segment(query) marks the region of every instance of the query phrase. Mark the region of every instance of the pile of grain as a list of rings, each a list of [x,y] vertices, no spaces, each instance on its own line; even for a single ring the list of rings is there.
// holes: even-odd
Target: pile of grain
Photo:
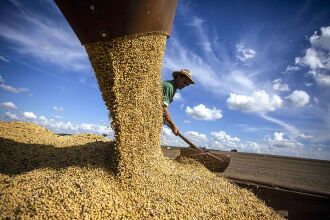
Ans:
[[[0,217],[33,217],[48,218],[52,217],[84,219],[126,219],[130,218],[135,219],[281,219],[274,211],[267,207],[251,193],[230,183],[225,179],[217,176],[198,163],[187,159],[180,163],[161,156],[160,135],[162,124],[162,104],[160,69],[166,41],[165,35],[155,33],[120,38],[101,43],[92,43],[85,46],[97,77],[104,101],[109,109],[112,120],[112,126],[116,134],[115,144],[95,135],[68,136],[60,137],[43,128],[27,123],[0,123],[0,135],[1,139],[0,158],[1,171],[0,182]]]
[[[51,218],[74,219],[125,219],[129,218],[140,219],[156,218],[163,219],[280,219],[280,217],[256,198],[253,194],[230,183],[226,179],[216,176],[200,165],[189,160],[185,163],[178,163],[169,159],[161,157],[163,167],[159,167],[158,173],[150,172],[146,173],[145,179],[141,179],[137,182],[124,183],[118,179],[112,170],[108,167],[109,163],[108,151],[112,142],[101,136],[89,135],[59,136],[41,127],[31,123],[15,122],[0,122],[0,218],[21,218],[30,217],[47,219]]]

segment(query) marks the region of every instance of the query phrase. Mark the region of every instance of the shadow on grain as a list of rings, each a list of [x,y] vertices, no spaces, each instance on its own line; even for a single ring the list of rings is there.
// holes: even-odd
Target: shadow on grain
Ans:
[[[84,167],[88,166],[101,167],[109,170],[109,171],[117,173],[118,161],[116,155],[114,142],[106,142],[98,141],[86,144],[68,147],[61,147],[61,148],[50,145],[34,144],[20,143],[8,139],[0,138],[0,173],[8,175],[14,175],[34,170],[34,169],[47,168],[59,169],[71,166],[77,166]]]

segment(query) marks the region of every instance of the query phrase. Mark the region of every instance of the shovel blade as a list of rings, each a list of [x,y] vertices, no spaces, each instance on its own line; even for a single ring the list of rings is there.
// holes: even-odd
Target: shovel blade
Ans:
[[[219,153],[205,151],[201,149],[187,148],[182,148],[180,151],[180,156],[183,157],[188,157],[200,162],[201,163],[209,170],[212,172],[223,172],[229,166],[230,160],[230,155],[226,155]]]

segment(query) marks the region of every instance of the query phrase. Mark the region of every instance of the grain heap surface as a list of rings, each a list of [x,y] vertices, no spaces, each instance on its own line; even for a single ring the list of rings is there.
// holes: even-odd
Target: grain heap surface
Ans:
[[[230,183],[224,178],[218,177],[199,164],[189,160],[180,163],[161,157],[163,167],[146,173],[145,179],[141,179],[137,182],[126,183],[118,179],[114,173],[109,167],[109,157],[107,153],[112,142],[101,136],[89,135],[59,136],[43,128],[31,123],[15,122],[0,122],[0,219],[8,218],[79,219],[96,219],[100,218],[117,219],[241,219],[281,219],[274,211],[267,207],[250,192],[240,188]]]
[[[0,122],[0,135],[1,139],[0,158],[0,185],[0,218],[11,217],[21,217],[77,219],[234,219],[282,219],[278,215],[250,192],[232,184],[224,178],[216,176],[200,164],[188,159],[177,162],[161,156],[160,137],[162,121],[160,68],[165,47],[166,37],[161,34],[146,34],[119,38],[106,42],[89,44],[85,46],[94,69],[106,104],[110,111],[112,126],[116,133],[116,143],[110,142],[102,137],[92,135],[68,136],[60,137],[45,129],[30,123],[13,123]],[[112,154],[115,148],[117,154]]]

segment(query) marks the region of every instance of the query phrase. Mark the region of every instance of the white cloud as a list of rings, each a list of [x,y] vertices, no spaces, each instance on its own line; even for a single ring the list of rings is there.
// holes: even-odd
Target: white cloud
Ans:
[[[12,102],[3,102],[3,104],[2,102],[0,106],[6,108],[17,109],[16,105]]]
[[[70,134],[85,133],[106,134],[111,138],[113,138],[114,134],[114,133],[110,126],[93,124],[88,123],[74,124],[72,122],[68,121],[67,122],[59,121],[53,118],[48,119],[47,117],[42,115],[43,116],[38,117],[32,112],[24,112],[21,117],[16,116],[16,115],[9,112],[6,112],[5,117],[11,120],[30,121],[45,127],[52,131],[56,133],[63,133]]]
[[[296,90],[290,94],[287,98],[296,106],[298,107],[302,107],[308,104],[310,99],[310,96],[304,91],[298,90]]]
[[[330,86],[330,78],[329,74],[330,66],[330,26],[326,27],[321,27],[321,32],[320,36],[316,31],[309,39],[311,46],[311,48],[306,49],[305,57],[296,57],[295,59],[296,65],[305,66],[309,67],[310,69],[309,73],[313,76],[317,84],[325,86]]]
[[[236,146],[233,147],[227,150],[235,149],[239,151],[237,152],[241,152],[258,153],[270,154],[272,153],[267,145],[268,144],[263,143],[259,143],[252,141],[247,141],[243,143],[237,143]]]
[[[170,137],[171,135],[175,136],[174,135],[171,130],[172,129],[166,128],[168,127],[163,127],[162,132],[163,135],[167,137]]]
[[[76,70],[89,69],[89,63],[85,51],[83,47],[68,25],[59,20],[55,21],[35,11],[30,11],[23,5],[16,5],[19,9],[13,17],[12,21],[4,23],[4,21],[0,22],[0,30],[1,28],[0,36],[18,45],[18,46],[12,48],[23,55],[32,56],[48,64],[50,63],[61,67],[65,69]],[[55,4],[53,1],[51,4]],[[27,29],[29,33],[27,35]]]
[[[323,49],[330,50],[330,26],[326,27],[321,27],[321,35],[317,35],[319,34],[316,32],[309,38],[310,42],[313,47]]]
[[[207,53],[213,53],[212,44],[212,43],[209,38],[209,34],[206,32],[204,23],[206,21],[200,18],[201,17],[193,16],[192,21],[187,24],[195,27],[195,30],[199,36],[200,41],[199,44],[206,54]]]
[[[78,126],[77,131],[80,133],[93,133],[104,134],[108,134],[113,133],[112,129],[104,125],[91,124],[87,123],[83,123]]]
[[[191,124],[191,121],[189,120],[184,120],[183,123],[187,124]]]
[[[210,143],[210,146],[216,149],[228,150],[236,148],[239,148],[238,144],[240,141],[240,139],[236,137],[232,137],[229,135],[224,131],[219,131],[215,132],[211,132],[212,139]]]
[[[244,44],[240,43],[241,44],[236,44],[236,52],[237,50],[236,59],[237,57],[240,61],[244,62],[248,60],[253,59],[255,57],[256,53],[254,50],[247,48],[246,48]]]
[[[171,129],[167,128],[168,127],[163,127],[161,134],[161,143],[162,145],[171,146],[179,146],[183,147],[188,145],[182,140],[173,134]]]
[[[202,27],[202,26],[205,21],[199,17],[195,16],[194,16],[190,25],[194,26],[198,28]]]
[[[306,51],[305,57],[301,58],[302,57],[296,57],[295,59],[295,63],[299,65],[306,65],[310,67],[312,69],[325,68],[324,62],[325,58],[323,52],[319,52],[312,48],[308,48]]]
[[[7,118],[11,120],[19,120],[18,116],[9,112],[6,112],[5,114],[5,118]]]
[[[285,138],[284,136],[285,134],[281,132],[274,132],[273,136],[269,138],[266,139],[271,148],[292,148],[303,147],[303,144],[300,143],[294,140],[290,140]]]
[[[284,72],[285,73],[290,73],[295,72],[301,69],[300,68],[299,66],[291,66],[289,64]]]
[[[260,113],[260,116],[265,119],[281,126],[288,131],[289,131],[289,132],[292,137],[296,137],[300,135],[301,133],[298,129],[293,126],[288,124],[283,121],[276,119],[266,115],[265,113]]]
[[[243,149],[246,151],[256,153],[261,153],[265,151],[265,149],[263,149],[264,147],[258,143],[256,142],[251,141],[247,141],[243,146],[245,147]]]
[[[222,111],[213,107],[213,109],[206,108],[205,105],[201,104],[200,104],[196,106],[192,108],[191,108],[188,106],[186,107],[185,112],[189,115],[196,119],[201,120],[211,121],[221,119],[222,117]]]
[[[46,116],[41,116],[39,117],[40,121],[42,121],[46,123],[48,122],[48,118],[47,120]]]
[[[329,157],[321,154],[314,154],[315,152],[309,148],[305,148],[303,144],[295,140],[295,138],[286,138],[284,132],[274,132],[271,137],[266,137],[263,142],[257,142],[248,140],[243,143],[240,138],[231,136],[224,131],[211,132],[211,138],[209,139],[207,135],[202,134],[193,131],[189,131],[185,133],[186,137],[198,146],[204,146],[209,148],[228,151],[232,149],[238,149],[239,152],[247,152],[258,153],[271,154],[291,156],[304,157],[321,158],[327,158]],[[172,146],[176,146],[185,147],[188,145],[173,134],[171,130],[167,127],[163,127],[161,139],[163,145]],[[297,131],[299,135],[295,137],[307,140],[313,139],[313,136],[304,134]]]
[[[316,81],[319,85],[330,86],[330,76],[328,75],[323,74],[319,73],[320,74],[315,75],[315,79]]]
[[[290,89],[288,85],[289,84],[282,83],[282,81],[279,77],[278,79],[276,79],[272,81],[273,83],[273,89],[277,91],[283,92],[288,91],[290,91]]]
[[[240,95],[236,95],[238,94],[231,93],[229,98],[227,100],[227,104],[229,108],[246,112],[261,112],[274,111],[282,106],[283,101],[282,100],[279,96],[275,95],[274,94],[271,98],[264,90],[259,91],[253,92],[252,96]]]
[[[30,90],[26,88],[16,88],[9,85],[7,85],[3,83],[1,85],[0,83],[0,88],[1,88],[9,92],[16,93],[28,92]]]
[[[185,132],[186,137],[190,140],[196,145],[200,147],[204,147],[208,145],[207,144],[208,139],[206,135],[204,134],[199,133],[195,131],[187,131],[189,132]]]
[[[308,83],[306,82],[304,83],[306,87],[309,87],[313,85],[313,83]]]
[[[4,84],[0,84],[0,87],[5,90],[9,92],[18,93],[18,89],[15,88],[11,86]]]
[[[274,132],[271,137],[266,137],[263,144],[266,148],[262,148],[262,153],[278,155],[299,157],[302,158],[312,158],[319,159],[328,160],[330,153],[329,149],[328,149],[322,145],[318,144],[311,146],[303,146],[305,145],[299,142],[294,139],[288,139],[286,138],[284,133],[282,132]]]
[[[230,72],[223,77],[225,78],[222,78],[222,82],[228,85],[224,85],[225,87],[228,86],[228,90],[235,93],[245,92],[249,92],[254,91],[256,87],[256,83],[250,78],[248,73],[244,71],[239,70],[235,70]]]
[[[24,112],[23,114],[23,118],[24,118],[29,120],[30,119],[37,119],[37,116],[32,112]]]
[[[57,119],[63,119],[63,117],[61,116],[55,115],[54,118]]]
[[[5,81],[1,75],[0,76],[0,88],[9,92],[16,93],[30,92],[29,91],[29,89],[25,88],[16,88],[12,86],[5,84]]]
[[[330,75],[320,73],[320,71],[318,70],[311,70],[310,69],[309,74],[312,75],[318,85],[324,86],[328,86],[329,88],[330,84]]]
[[[92,129],[96,129],[91,131],[101,134],[106,134],[110,137],[111,137],[115,134],[114,133],[110,126],[98,125],[94,125],[96,126]]]
[[[56,106],[53,106],[53,109],[58,112],[63,112],[64,110],[64,108]]]
[[[93,125],[92,124],[82,123],[80,127],[81,129],[86,130],[92,130]]]
[[[299,138],[307,140],[309,140],[315,137],[311,135],[307,135],[303,133],[302,132],[299,136]]]
[[[182,97],[180,92],[176,92],[173,98],[174,101],[182,101]]]
[[[65,122],[57,121],[51,118],[49,121],[42,121],[38,123],[48,128],[54,132],[56,133],[73,134],[80,133],[79,130],[79,124],[74,124],[70,122],[71,121]],[[93,133],[95,133],[94,131]]]
[[[0,56],[0,60],[4,62],[9,63],[10,61],[3,56]]]

